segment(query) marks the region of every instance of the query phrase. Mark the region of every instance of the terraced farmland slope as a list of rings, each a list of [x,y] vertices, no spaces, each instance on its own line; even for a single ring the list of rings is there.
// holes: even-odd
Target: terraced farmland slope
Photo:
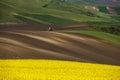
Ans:
[[[118,66],[105,65],[95,64],[86,63],[74,62],[63,61],[49,60],[0,60],[0,79],[3,80],[120,80],[120,67]]]

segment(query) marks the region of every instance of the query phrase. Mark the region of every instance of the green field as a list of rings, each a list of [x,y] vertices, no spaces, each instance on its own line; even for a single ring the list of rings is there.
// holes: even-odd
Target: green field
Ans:
[[[33,19],[37,19],[38,21],[38,22],[45,24],[78,24],[78,22],[76,21],[71,20],[58,17],[49,15],[39,14],[32,14],[24,13],[20,13],[20,15],[16,15],[16,17],[20,19],[19,17],[21,17],[22,18],[23,15],[23,18],[26,16],[27,17],[33,18]],[[20,20],[24,21],[23,20],[23,19]],[[26,22],[25,19],[24,22]],[[30,20],[29,18],[27,19]],[[22,16],[20,16],[21,14]],[[32,20],[34,21],[36,20],[34,20]],[[28,23],[30,23],[29,21]],[[36,22],[37,22],[37,21],[36,21]]]
[[[100,31],[90,30],[86,30],[77,29],[73,30],[66,30],[62,32],[70,32],[75,33],[84,34],[92,36],[105,40],[114,44],[120,45],[120,36],[118,35],[116,35],[104,32]]]
[[[58,0],[54,1],[55,0],[47,0],[43,1],[39,0],[34,1],[30,0],[29,2],[22,0],[15,0],[17,1],[9,0],[1,0],[0,3],[0,7],[1,5],[0,9],[1,11],[0,15],[1,19],[0,17],[0,22],[4,23],[7,22],[13,22],[22,23],[20,22],[24,23],[37,24],[39,23],[35,21],[31,22],[31,20],[18,18],[17,16],[17,18],[12,14],[14,13],[18,13],[16,14],[22,13],[27,16],[32,17],[39,20],[47,23],[48,21],[48,23],[61,24],[69,24],[67,23],[73,24],[81,22],[87,23],[96,22],[114,22],[110,24],[112,24],[116,22],[119,22],[118,19],[114,18],[111,17],[111,15],[100,12],[85,10],[84,6],[76,5],[72,4],[74,5],[68,4],[70,3],[65,3]],[[33,6],[30,6],[31,5]]]

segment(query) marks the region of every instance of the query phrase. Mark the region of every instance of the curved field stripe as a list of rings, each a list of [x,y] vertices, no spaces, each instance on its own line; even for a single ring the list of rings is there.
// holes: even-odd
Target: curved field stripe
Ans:
[[[37,23],[40,23],[50,25],[51,23],[46,22],[39,20],[35,18],[30,17],[21,15],[17,13],[13,13],[14,17],[15,15],[17,19],[19,17],[23,18],[33,21]],[[21,18],[21,20],[22,20],[22,19]]]
[[[4,32],[0,32],[0,45],[1,43],[0,50],[0,58],[3,59],[46,59],[63,60],[76,61],[89,62],[96,63],[109,64],[120,65],[120,61],[119,63],[120,57],[120,52],[119,47],[98,39],[91,37],[83,35],[79,35],[66,33],[62,33],[45,31],[24,31],[2,31]]]

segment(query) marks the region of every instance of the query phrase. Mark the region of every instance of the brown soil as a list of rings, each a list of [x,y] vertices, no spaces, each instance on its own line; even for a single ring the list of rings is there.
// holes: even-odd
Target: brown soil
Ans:
[[[30,25],[29,28],[24,25],[24,29],[23,26],[14,26],[14,31],[13,29],[12,31],[13,27],[4,28],[0,27],[0,59],[50,59],[61,60],[80,61],[87,62],[98,63],[107,64],[120,65],[120,46],[117,46],[99,39],[92,37],[84,35],[78,34],[67,33],[63,33],[47,31],[39,31],[42,30],[46,30],[48,28],[42,27]],[[38,30],[37,31],[38,27],[41,30]],[[35,30],[32,29],[37,29]]]

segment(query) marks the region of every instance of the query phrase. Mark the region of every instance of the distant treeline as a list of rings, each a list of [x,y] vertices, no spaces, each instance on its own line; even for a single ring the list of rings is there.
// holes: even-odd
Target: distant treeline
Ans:
[[[101,30],[105,32],[112,33],[113,34],[120,35],[120,26],[113,26],[109,27],[102,27]]]

